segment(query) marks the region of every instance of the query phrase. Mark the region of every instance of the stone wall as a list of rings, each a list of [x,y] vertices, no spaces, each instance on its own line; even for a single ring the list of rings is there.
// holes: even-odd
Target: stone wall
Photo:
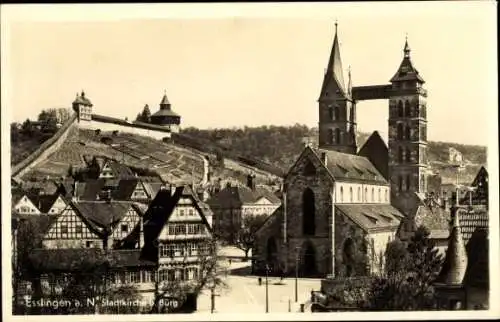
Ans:
[[[299,266],[304,265],[304,257],[307,245],[311,245],[314,250],[314,255],[317,273],[324,276],[331,273],[333,264],[331,251],[332,247],[333,182],[330,177],[326,169],[322,166],[319,158],[308,148],[287,175],[285,182],[287,189],[286,197],[287,209],[287,230],[288,250],[286,259],[288,270],[293,271],[295,270],[297,260],[296,255],[300,247]],[[314,196],[315,213],[314,217],[315,227],[315,232],[314,236],[308,236],[303,234],[303,196],[304,192],[307,188],[312,189]],[[316,173],[311,175],[307,175],[306,166],[309,162],[315,167]]]

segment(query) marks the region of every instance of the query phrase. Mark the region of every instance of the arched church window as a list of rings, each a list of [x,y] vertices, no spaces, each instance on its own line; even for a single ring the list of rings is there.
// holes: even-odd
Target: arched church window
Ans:
[[[336,128],[335,131],[335,140],[337,143],[338,144],[342,143],[341,142],[341,136],[340,129]]]
[[[404,115],[404,108],[403,103],[402,101],[398,101],[398,115],[399,117],[403,117]]]
[[[354,274],[354,265],[355,253],[356,251],[354,242],[351,238],[347,238],[344,242],[343,249],[343,261],[345,265],[346,272],[346,276],[353,276]]]
[[[403,139],[403,124],[399,123],[397,126],[397,138],[401,140]]]
[[[367,188],[365,187],[363,199],[364,202],[367,202],[367,198],[368,192]]]
[[[351,186],[350,189],[350,193],[349,191],[350,197],[350,201],[352,204],[353,200],[353,190]]]
[[[332,129],[330,129],[328,130],[329,138],[330,143],[335,143],[335,137],[334,130]]]
[[[386,189],[385,192],[385,202],[386,202],[390,201],[388,199],[388,189]]]
[[[402,147],[398,147],[398,162],[401,163],[403,162],[403,149]]]
[[[398,190],[401,191],[402,191],[403,185],[403,180],[402,176],[399,176],[398,179]]]
[[[302,201],[302,225],[304,235],[315,235],[315,198],[314,193],[309,187],[303,192]]]
[[[419,105],[418,103],[414,105],[413,112],[414,110],[413,114],[415,114],[412,116],[417,117],[419,117]]]
[[[406,178],[406,190],[409,191],[410,189],[410,179],[411,179],[410,175],[407,175]]]
[[[411,110],[411,106],[409,101],[407,99],[405,102],[405,115],[406,117],[410,117],[411,115],[410,116]]]
[[[357,201],[360,202],[362,201],[361,190],[360,186],[359,188],[358,186],[357,197]]]
[[[406,154],[405,159],[406,157],[406,162],[409,162],[407,163],[411,162],[411,149],[409,148],[406,149]]]
[[[374,188],[372,188],[371,193],[371,202],[374,202],[375,200]]]
[[[380,202],[382,201],[381,193],[381,189],[379,187],[378,192],[378,197],[377,201]]]
[[[405,136],[406,140],[411,140],[411,129],[409,125],[407,125],[405,129]]]
[[[334,114],[335,120],[339,120],[340,118],[340,110],[339,106],[335,106]]]
[[[335,120],[335,116],[333,107],[329,107],[329,119],[331,120]]]
[[[343,200],[343,188],[341,185],[340,190],[339,202],[341,202],[342,204]]]

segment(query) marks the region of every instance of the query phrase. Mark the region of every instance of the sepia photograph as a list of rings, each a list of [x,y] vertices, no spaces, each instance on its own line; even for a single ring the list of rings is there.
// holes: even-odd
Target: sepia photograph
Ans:
[[[2,286],[4,318],[11,320],[60,315],[106,320],[118,317],[127,320],[220,320],[291,319],[296,320],[355,319],[487,318],[500,316],[497,275],[499,238],[498,177],[498,88],[496,2],[490,1],[419,2],[103,4],[1,5],[2,223]]]

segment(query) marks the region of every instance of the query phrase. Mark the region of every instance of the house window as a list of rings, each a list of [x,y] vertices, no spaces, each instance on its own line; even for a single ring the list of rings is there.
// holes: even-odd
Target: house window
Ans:
[[[188,210],[188,214],[189,216],[193,216],[194,214],[194,212],[192,208],[189,208]]]
[[[128,232],[128,225],[124,224],[122,224],[121,227],[121,232]]]
[[[397,139],[402,140],[403,138],[403,124],[399,123],[398,122],[397,129]]]
[[[398,103],[398,115],[399,117],[403,117],[404,115],[404,108],[403,103],[404,102],[400,101]]]
[[[184,216],[185,212],[185,210],[184,209],[180,209],[179,212],[180,216]]]
[[[168,227],[169,235],[175,235],[175,225],[169,225]]]
[[[340,119],[340,110],[339,106],[335,106],[335,119],[338,120]]]
[[[407,100],[405,103],[405,115],[406,117],[410,117],[411,109],[411,105],[409,101]]]
[[[63,234],[67,234],[68,232],[68,228],[67,224],[61,224],[60,229],[61,229],[61,233]]]
[[[335,120],[335,118],[334,111],[332,107],[330,107],[329,110],[329,119],[331,120]]]
[[[341,144],[341,136],[340,129],[336,128],[335,131],[335,141],[338,143],[336,144]]]
[[[143,270],[142,272],[141,270],[141,282],[144,283],[149,283],[153,280],[151,278],[152,274],[151,274],[152,272],[147,270]]]
[[[75,233],[78,234],[82,234],[82,225],[79,223],[77,223],[75,227]]]
[[[140,283],[140,273],[141,272],[137,271],[126,272],[126,282],[129,283]]]
[[[94,246],[94,242],[92,241],[86,241],[86,248],[93,248]]]

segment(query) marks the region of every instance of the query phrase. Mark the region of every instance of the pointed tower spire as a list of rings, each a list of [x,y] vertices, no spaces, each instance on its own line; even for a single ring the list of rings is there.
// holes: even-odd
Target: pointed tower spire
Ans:
[[[406,34],[405,38],[404,55],[405,58],[409,58],[410,56],[410,52],[411,50],[408,43],[408,34]]]
[[[164,95],[160,103],[160,109],[169,109],[170,105],[170,103],[168,99],[166,94],[166,90],[164,90]]]
[[[333,77],[337,83],[338,86],[344,94],[346,92],[344,80],[343,75],[343,71],[339,45],[338,36],[338,24],[336,20],[335,25],[335,33],[334,40],[327,68],[326,77]]]

